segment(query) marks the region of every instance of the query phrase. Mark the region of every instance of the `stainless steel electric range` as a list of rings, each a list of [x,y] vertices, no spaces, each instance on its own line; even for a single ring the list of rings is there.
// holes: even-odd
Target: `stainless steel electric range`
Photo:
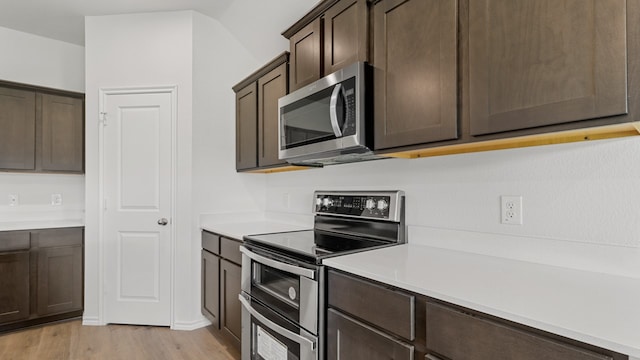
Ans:
[[[315,191],[314,196],[314,230],[285,232],[245,236],[242,251],[242,292],[239,297],[242,304],[242,360],[315,360],[324,359],[326,296],[325,269],[322,264],[325,258],[405,243],[404,195],[402,191],[349,192],[339,191]]]

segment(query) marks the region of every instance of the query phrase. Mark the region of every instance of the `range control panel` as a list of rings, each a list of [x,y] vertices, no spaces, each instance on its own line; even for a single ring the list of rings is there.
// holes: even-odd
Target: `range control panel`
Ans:
[[[343,215],[365,218],[371,218],[394,221],[399,215],[399,208],[403,194],[400,192],[395,191],[393,192],[377,192],[373,193],[357,192],[350,193],[346,192],[316,192],[314,195],[315,199],[314,212],[318,214]]]

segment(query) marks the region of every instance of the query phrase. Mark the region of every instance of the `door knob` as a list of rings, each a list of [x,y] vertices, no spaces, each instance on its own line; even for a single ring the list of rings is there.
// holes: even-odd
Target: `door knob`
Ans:
[[[162,218],[160,219],[159,219],[157,223],[159,224],[157,225],[166,226],[168,224],[168,220],[166,218]]]

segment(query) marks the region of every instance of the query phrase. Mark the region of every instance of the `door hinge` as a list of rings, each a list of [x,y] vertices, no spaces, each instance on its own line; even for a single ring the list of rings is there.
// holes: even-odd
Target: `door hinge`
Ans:
[[[105,112],[100,112],[99,115],[99,121],[103,126],[107,126],[107,113]]]

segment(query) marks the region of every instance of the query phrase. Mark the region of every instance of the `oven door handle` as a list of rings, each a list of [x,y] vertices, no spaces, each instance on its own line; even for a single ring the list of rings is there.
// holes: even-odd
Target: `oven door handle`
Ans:
[[[316,271],[293,265],[288,264],[270,259],[266,257],[257,254],[247,249],[243,246],[240,246],[240,251],[245,255],[257,262],[265,265],[271,267],[300,276],[306,277],[310,279],[315,280]]]
[[[301,345],[305,345],[313,351],[316,349],[316,342],[301,336],[273,322],[265,317],[252,307],[242,294],[239,294],[238,298],[241,303],[246,310],[254,317],[261,322],[265,324],[268,328],[289,339]]]

